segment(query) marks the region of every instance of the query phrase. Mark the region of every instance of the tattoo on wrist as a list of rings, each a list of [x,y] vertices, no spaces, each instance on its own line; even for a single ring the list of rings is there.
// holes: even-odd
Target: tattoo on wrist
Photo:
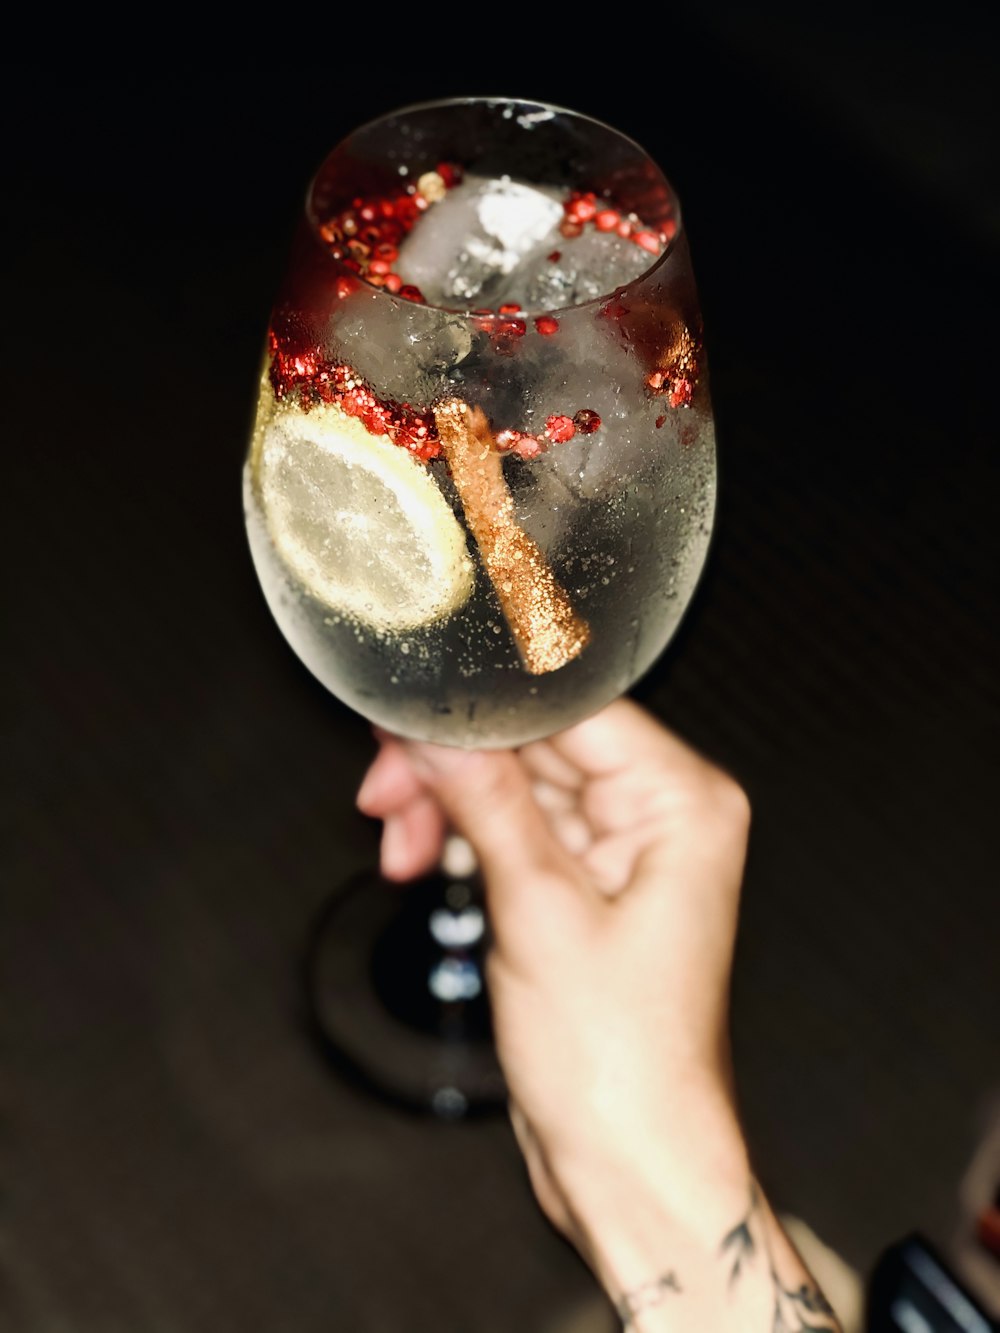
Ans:
[[[731,1292],[745,1270],[761,1255],[770,1281],[773,1304],[770,1333],[841,1333],[841,1327],[829,1302],[814,1282],[803,1282],[797,1287],[786,1286],[778,1275],[762,1199],[755,1183],[751,1181],[749,1206],[743,1217],[724,1237],[719,1248],[720,1257],[729,1265],[728,1284]],[[625,1330],[635,1327],[634,1321],[644,1312],[662,1304],[670,1294],[681,1294],[682,1288],[675,1272],[669,1271],[658,1278],[623,1293],[616,1303],[615,1310]]]
[[[766,1220],[762,1214],[760,1193],[752,1182],[749,1208],[741,1221],[728,1232],[721,1242],[720,1253],[730,1264],[729,1285],[731,1290],[740,1277],[743,1269],[755,1259],[759,1249],[762,1253],[771,1282],[774,1302],[772,1333],[839,1333],[840,1327],[832,1308],[815,1283],[803,1283],[796,1288],[785,1287],[776,1270]]]
[[[675,1273],[669,1272],[653,1280],[622,1294],[615,1307],[624,1329],[632,1328],[635,1317],[647,1309],[660,1305],[669,1293],[681,1293],[681,1288]]]

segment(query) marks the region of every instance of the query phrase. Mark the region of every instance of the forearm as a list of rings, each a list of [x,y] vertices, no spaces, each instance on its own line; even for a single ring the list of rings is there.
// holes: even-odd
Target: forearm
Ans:
[[[828,1303],[775,1217],[759,1185],[753,1180],[742,1142],[736,1135],[712,1139],[714,1126],[706,1125],[703,1140],[685,1158],[620,1164],[615,1174],[592,1173],[586,1184],[571,1188],[566,1198],[581,1250],[615,1305],[628,1333],[733,1333],[773,1333],[832,1333],[840,1327]]]

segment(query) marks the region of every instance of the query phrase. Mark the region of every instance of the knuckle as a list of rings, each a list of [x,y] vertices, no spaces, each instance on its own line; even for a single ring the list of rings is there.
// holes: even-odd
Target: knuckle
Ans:
[[[712,768],[706,787],[706,797],[714,813],[736,832],[744,832],[749,829],[752,812],[749,797],[743,786],[729,774],[719,768]]]

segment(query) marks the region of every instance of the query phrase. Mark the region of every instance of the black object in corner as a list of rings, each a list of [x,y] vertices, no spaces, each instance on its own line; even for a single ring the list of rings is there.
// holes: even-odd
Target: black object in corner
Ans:
[[[1000,1333],[1000,1325],[984,1311],[980,1303],[959,1280],[943,1258],[922,1235],[914,1233],[889,1247],[878,1260],[869,1283],[867,1307],[866,1333]]]

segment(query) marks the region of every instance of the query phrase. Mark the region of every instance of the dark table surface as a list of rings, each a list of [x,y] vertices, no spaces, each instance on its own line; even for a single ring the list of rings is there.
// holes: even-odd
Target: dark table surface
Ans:
[[[22,67],[8,115],[17,242],[5,253],[9,327],[4,535],[8,546],[7,851],[0,934],[4,995],[0,1324],[5,1333],[364,1329],[567,1330],[597,1302],[591,1277],[537,1214],[504,1118],[449,1124],[413,1118],[364,1096],[326,1067],[302,1030],[297,971],[306,925],[337,881],[373,860],[378,830],[353,810],[353,794],[372,752],[367,724],[322,691],[281,640],[258,591],[243,536],[239,478],[260,342],[303,184],[328,147],[361,120],[426,95],[501,91],[575,106],[630,132],[661,161],[682,199],[704,308],[720,449],[721,498],[710,564],[681,632],[635,695],[744,782],[756,811],[734,983],[734,1043],[746,1128],[767,1189],[865,1274],[883,1246],[915,1227],[947,1245],[963,1227],[958,1188],[1000,1092],[1000,909],[997,896],[997,343],[999,211],[986,23],[851,30],[856,15],[752,25],[721,5],[710,18],[669,27],[651,75],[578,57],[514,78],[499,58],[486,78],[416,60],[331,71],[312,51],[284,64],[119,75]]]

